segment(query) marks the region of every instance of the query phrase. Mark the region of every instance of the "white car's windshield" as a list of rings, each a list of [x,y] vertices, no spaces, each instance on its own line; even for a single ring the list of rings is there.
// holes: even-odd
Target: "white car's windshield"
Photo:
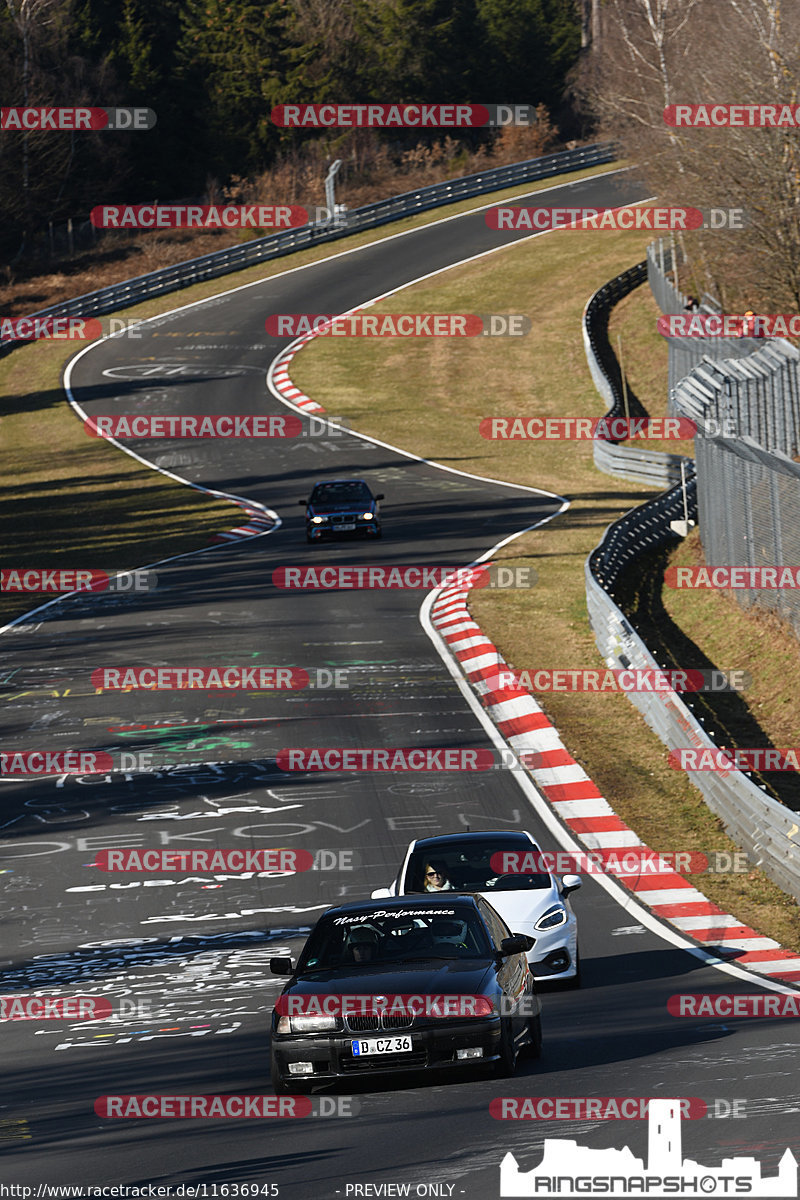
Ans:
[[[493,857],[504,851],[514,851],[519,861],[526,854],[536,853],[532,844],[499,836],[470,843],[438,841],[430,845],[416,848],[409,861],[405,878],[404,892],[435,892],[442,891],[477,892],[534,890],[549,889],[552,883],[551,876],[545,872],[527,873],[505,873],[496,869],[497,860],[492,864]]]

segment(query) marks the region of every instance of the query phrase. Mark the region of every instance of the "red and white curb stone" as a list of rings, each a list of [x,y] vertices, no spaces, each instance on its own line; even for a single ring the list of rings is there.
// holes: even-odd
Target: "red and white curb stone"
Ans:
[[[276,523],[274,519],[269,517],[264,511],[239,504],[243,511],[250,519],[244,524],[240,525],[229,531],[213,535],[210,539],[211,543],[228,542],[244,539],[262,534],[273,529]]]
[[[475,689],[494,724],[517,754],[536,754],[537,767],[528,768],[537,788],[573,835],[587,850],[619,851],[620,856],[631,847],[647,849],[639,837],[617,815],[584,770],[568,752],[557,731],[531,694],[471,617],[467,605],[469,587],[463,584],[442,589],[431,609],[431,621]],[[721,958],[784,983],[800,983],[800,958],[717,907],[665,862],[663,872],[613,875],[658,917]],[[512,686],[493,691],[485,680],[497,677],[499,669],[516,681]]]
[[[316,333],[311,333],[304,336],[275,359],[275,365],[272,372],[272,379],[276,388],[284,398],[302,410],[308,412],[326,412],[325,408],[316,401],[306,395],[294,385],[289,375],[289,365],[297,352],[309,341],[316,337]]]

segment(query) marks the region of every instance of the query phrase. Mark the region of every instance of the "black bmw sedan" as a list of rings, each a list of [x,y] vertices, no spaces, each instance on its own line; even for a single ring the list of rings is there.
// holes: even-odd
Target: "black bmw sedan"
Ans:
[[[338,479],[316,484],[307,500],[297,502],[306,507],[306,539],[310,542],[319,541],[328,536],[349,533],[361,533],[368,537],[381,537],[382,532],[378,501],[384,499],[383,494],[373,495],[365,481],[356,479]]]
[[[450,896],[407,897],[352,903],[327,910],[311,933],[295,966],[290,958],[271,958],[272,973],[291,976],[277,1001],[272,1016],[271,1075],[276,1093],[295,1092],[348,1077],[490,1064],[499,1075],[513,1075],[521,1051],[537,1058],[541,1052],[540,1003],[526,957],[534,939],[511,932],[489,903],[479,895],[459,894]]]

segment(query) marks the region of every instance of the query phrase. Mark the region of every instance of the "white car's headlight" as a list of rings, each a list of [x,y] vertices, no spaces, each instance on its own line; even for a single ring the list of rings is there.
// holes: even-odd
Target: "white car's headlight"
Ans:
[[[553,905],[539,918],[535,925],[536,930],[549,930],[557,928],[566,923],[568,918],[566,909],[560,905]]]
[[[290,1016],[284,1015],[278,1020],[277,1031],[283,1034],[290,1033],[335,1031],[338,1026],[337,1017],[328,1015],[296,1015]]]

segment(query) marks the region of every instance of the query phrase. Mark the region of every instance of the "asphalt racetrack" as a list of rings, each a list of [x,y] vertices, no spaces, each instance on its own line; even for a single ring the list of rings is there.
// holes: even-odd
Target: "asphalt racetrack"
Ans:
[[[10,1185],[171,1185],[174,1195],[256,1194],[223,1186],[248,1184],[292,1200],[395,1194],[496,1198],[501,1160],[511,1150],[525,1170],[539,1162],[544,1137],[570,1138],[593,1148],[626,1146],[647,1159],[646,1121],[496,1121],[488,1107],[495,1097],[701,1097],[713,1113],[740,1101],[740,1118],[683,1121],[683,1154],[713,1168],[725,1157],[754,1156],[769,1176],[797,1134],[797,1026],[786,1020],[675,1019],[666,1008],[677,992],[762,992],[757,983],[709,966],[588,877],[576,897],[584,969],[581,990],[543,993],[544,1054],[540,1062],[521,1061],[514,1081],[489,1079],[476,1070],[457,1078],[382,1080],[331,1093],[330,1113],[295,1119],[115,1119],[96,1115],[95,1101],[110,1094],[270,1094],[268,1026],[281,980],[268,972],[269,955],[297,953],[317,915],[333,902],[362,898],[391,879],[410,838],[468,828],[529,828],[547,849],[558,845],[534,794],[513,772],[285,773],[274,761],[281,747],[492,747],[492,740],[421,623],[422,591],[290,591],[273,586],[272,572],[287,565],[468,564],[511,535],[552,518],[563,502],[547,494],[446,471],[346,433],[281,441],[157,440],[128,443],[144,458],[189,480],[254,500],[278,514],[282,524],[269,534],[160,565],[156,590],[140,595],[89,595],[58,603],[2,636],[7,750],[81,750],[152,756],[153,770],[2,782],[0,862],[3,932],[0,992],[107,996],[118,1020],[100,1023],[53,1020],[4,1022],[0,1181]],[[74,362],[69,381],[76,403],[91,413],[288,413],[264,386],[268,365],[286,343],[264,333],[267,313],[338,312],[525,234],[490,232],[479,211],[343,254],[338,243],[328,260],[236,290],[235,276],[220,285],[220,295],[142,326],[142,339],[116,338],[94,345]],[[276,878],[105,874],[91,865],[98,849],[251,847],[308,847],[328,869]],[[98,667],[228,665],[290,665],[340,675],[347,685],[282,692],[95,692],[90,673]],[[299,500],[318,479],[356,475],[384,494],[384,539],[306,546]],[[646,195],[628,173],[611,173],[547,192],[547,204],[620,205]]]

